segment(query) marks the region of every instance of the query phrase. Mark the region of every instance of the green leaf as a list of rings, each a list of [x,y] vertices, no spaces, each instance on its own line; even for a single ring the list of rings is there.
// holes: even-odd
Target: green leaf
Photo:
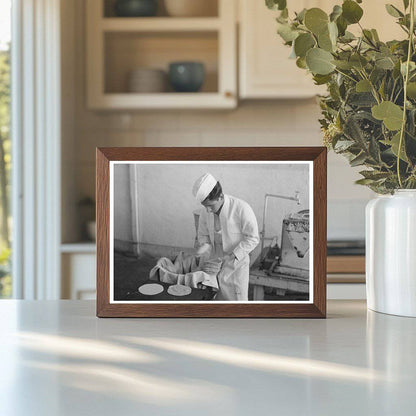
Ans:
[[[364,29],[362,32],[364,36],[364,40],[368,41],[369,42],[374,42],[373,35],[371,31],[367,29]]]
[[[313,37],[310,33],[303,33],[298,36],[295,40],[294,45],[294,49],[297,57],[305,57],[308,50],[314,47],[315,45],[315,41]]]
[[[351,160],[350,161],[350,166],[354,167],[357,166],[364,164],[367,158],[367,155],[363,152]]]
[[[338,153],[344,152],[345,151],[355,144],[355,142],[350,140],[338,140],[334,146],[334,151]]]
[[[380,141],[384,144],[388,146],[391,146],[391,150],[396,157],[397,157],[399,152],[400,136],[400,132],[399,132],[394,135],[390,141],[386,140]],[[410,162],[409,161],[405,153],[404,144],[404,140],[403,140],[401,148],[401,152],[400,159],[406,162]]]
[[[297,13],[296,16],[295,20],[300,21],[298,22],[303,22],[304,20],[307,9],[304,8],[301,12]]]
[[[306,55],[306,62],[308,67],[310,71],[314,74],[326,75],[330,73],[335,69],[335,65],[332,63],[333,59],[332,54],[319,48],[313,48],[308,51]]]
[[[358,69],[362,69],[366,66],[368,62],[365,57],[357,53],[355,53],[350,57],[349,61],[353,67]]]
[[[276,19],[277,22],[283,24],[288,24],[288,9],[286,8],[283,10],[282,10],[280,14]]]
[[[359,93],[353,92],[349,94],[348,104],[351,105],[356,106],[362,108],[366,108],[374,106],[376,103],[375,99],[371,93]]]
[[[298,31],[292,29],[292,27],[288,24],[278,24],[278,28],[277,31],[278,33],[282,38],[285,42],[290,42],[294,40],[298,37],[299,33]]]
[[[400,66],[400,71],[403,77],[405,77],[406,73],[406,62],[402,62]],[[409,73],[410,73],[416,70],[416,66],[415,62],[411,61],[409,63]]]
[[[307,69],[306,61],[305,57],[299,57],[296,61],[296,63],[297,67],[298,67],[302,69]]]
[[[305,15],[304,24],[310,31],[316,35],[318,35],[327,31],[328,16],[322,9],[316,8],[312,8],[307,10]]]
[[[355,113],[348,117],[349,118],[345,121],[344,132],[347,137],[359,145],[361,149],[365,149],[367,141],[364,131],[361,127],[362,123],[361,113]]]
[[[334,50],[334,45],[330,37],[329,32],[325,32],[318,35],[318,44],[320,48],[324,50],[329,52],[333,52]]]
[[[373,159],[376,164],[379,164],[381,160],[380,149],[377,140],[373,137],[370,138],[369,147],[369,151],[370,155]]]
[[[351,24],[358,23],[363,15],[363,10],[355,1],[351,0],[345,0],[342,6],[343,11],[342,15],[346,20],[349,24]]]
[[[404,15],[401,11],[394,6],[390,4],[386,4],[385,7],[388,13],[392,16],[396,18],[403,17]]]
[[[337,26],[340,36],[344,36],[345,35],[348,24],[345,18],[341,15],[336,21]]]
[[[328,25],[328,30],[331,41],[334,46],[335,47],[336,47],[338,34],[338,28],[336,24],[337,23],[331,22]]]
[[[375,181],[372,179],[360,179],[355,181],[355,184],[362,185],[368,185],[373,183]]]
[[[416,100],[416,82],[411,82],[407,84],[407,97],[411,99]]]
[[[333,10],[329,17],[331,22],[335,22],[338,18],[338,17],[342,15],[342,7],[338,5],[335,5],[333,8]]]
[[[381,41],[380,40],[376,29],[371,29],[371,32],[373,36],[373,39],[377,42]]]
[[[389,172],[382,172],[374,170],[367,170],[365,171],[360,171],[359,173],[367,179],[378,180],[387,178],[391,176],[391,173]]]
[[[371,92],[372,88],[371,82],[365,79],[360,81],[356,84],[356,91],[359,92]]]
[[[316,85],[322,85],[327,83],[331,80],[331,76],[329,75],[323,75],[315,74],[313,77],[314,81]]]
[[[269,9],[274,10],[282,10],[286,8],[287,4],[286,0],[265,0],[266,5]]]
[[[291,59],[295,59],[297,58],[294,50],[294,42],[292,42],[291,52],[290,53],[288,58]]]
[[[385,76],[385,72],[383,69],[376,67],[375,66],[370,75],[370,80],[374,86],[375,85],[377,84],[382,80],[383,80]]]
[[[400,106],[397,105],[390,101],[384,101],[377,105],[373,106],[371,110],[373,117],[384,122],[386,128],[393,131],[401,129],[403,115],[403,111]]]
[[[399,60],[395,65],[392,74],[394,79],[402,78],[401,77],[401,65]]]
[[[393,57],[383,57],[379,59],[376,59],[375,64],[377,67],[386,70],[393,70],[394,68],[395,63],[392,58]]]
[[[350,32],[349,31],[345,31],[344,35],[340,38],[340,41],[344,43],[348,43],[356,39],[356,36]],[[339,31],[339,27],[337,25],[337,27]]]
[[[338,68],[342,70],[350,70],[352,67],[351,63],[349,61],[345,60],[334,60],[333,62],[337,68]]]
[[[384,82],[386,81],[385,78],[383,78],[379,88],[378,91],[383,100],[385,100],[386,99],[385,90],[386,83]]]

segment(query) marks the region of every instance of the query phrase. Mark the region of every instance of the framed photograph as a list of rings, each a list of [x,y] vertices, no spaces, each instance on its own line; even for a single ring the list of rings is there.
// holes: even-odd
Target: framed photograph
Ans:
[[[313,147],[159,148],[97,148],[97,317],[288,317],[324,318],[326,314],[326,147]]]

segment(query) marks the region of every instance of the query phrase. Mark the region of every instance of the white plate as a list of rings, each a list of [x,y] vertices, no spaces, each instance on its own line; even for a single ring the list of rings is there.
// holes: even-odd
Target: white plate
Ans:
[[[163,292],[164,289],[162,285],[158,284],[144,284],[138,288],[139,292],[144,295],[148,295],[153,296]]]
[[[192,291],[192,289],[190,287],[182,285],[171,285],[173,286],[169,286],[168,290],[167,290],[170,295],[175,296],[184,296],[189,295]]]

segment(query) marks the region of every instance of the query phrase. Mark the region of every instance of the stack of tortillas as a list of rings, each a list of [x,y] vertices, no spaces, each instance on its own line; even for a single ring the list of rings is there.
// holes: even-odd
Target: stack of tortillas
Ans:
[[[149,283],[151,284],[145,284],[139,287],[138,289],[140,293],[144,295],[153,296],[163,292],[164,289],[162,285],[154,283]]]
[[[192,291],[192,289],[190,287],[182,285],[176,284],[178,285],[173,285],[168,288],[168,293],[173,296],[184,296],[189,295]]]

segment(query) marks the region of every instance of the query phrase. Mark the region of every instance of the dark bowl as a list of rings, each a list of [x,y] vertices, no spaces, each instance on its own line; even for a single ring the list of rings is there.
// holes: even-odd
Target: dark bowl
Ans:
[[[155,16],[157,13],[158,4],[158,0],[117,0],[115,4],[115,14],[120,17],[146,17]]]
[[[169,80],[171,85],[175,91],[180,92],[196,92],[200,90],[202,86],[205,79],[205,71],[204,64],[199,62],[174,62],[169,65]]]

